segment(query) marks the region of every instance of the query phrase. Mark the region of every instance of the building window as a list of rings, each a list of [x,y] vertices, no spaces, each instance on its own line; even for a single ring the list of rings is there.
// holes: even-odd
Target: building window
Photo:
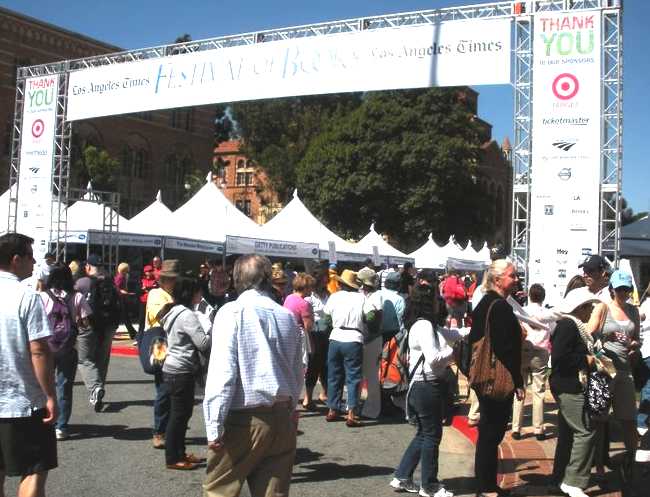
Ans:
[[[251,201],[247,199],[239,199],[241,200],[236,200],[235,204],[237,209],[238,209],[242,212],[247,216],[250,217],[251,215]]]
[[[171,112],[170,123],[171,127],[184,130],[189,132],[193,131],[193,108],[187,109],[176,109]]]
[[[148,152],[145,149],[141,148],[136,149],[127,145],[123,148],[122,169],[124,174],[131,179],[135,178],[144,179],[149,174],[150,164],[150,160]]]
[[[252,160],[245,161],[242,159],[237,160],[236,181],[236,186],[252,186],[254,182],[254,164]]]

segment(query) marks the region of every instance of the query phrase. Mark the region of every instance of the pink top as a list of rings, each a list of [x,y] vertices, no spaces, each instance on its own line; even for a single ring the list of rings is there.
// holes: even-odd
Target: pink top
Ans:
[[[285,298],[284,307],[291,311],[298,326],[304,330],[304,319],[313,317],[313,313],[312,306],[306,300],[296,293],[292,293]]]

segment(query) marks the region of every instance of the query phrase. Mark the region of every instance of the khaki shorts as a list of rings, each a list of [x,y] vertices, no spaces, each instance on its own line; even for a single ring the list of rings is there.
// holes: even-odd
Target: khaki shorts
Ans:
[[[622,371],[618,371],[615,377],[610,383],[610,387],[612,395],[613,413],[615,419],[623,421],[632,421],[636,420],[637,413],[636,394],[633,377],[630,372]]]

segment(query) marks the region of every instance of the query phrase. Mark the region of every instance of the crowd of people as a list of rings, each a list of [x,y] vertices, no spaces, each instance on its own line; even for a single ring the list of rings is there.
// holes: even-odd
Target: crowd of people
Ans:
[[[425,497],[453,497],[453,491],[438,478],[439,449],[457,386],[463,344],[470,348],[466,373],[471,389],[469,423],[478,427],[474,466],[476,495],[487,497],[507,495],[509,491],[497,486],[498,450],[512,420],[511,437],[522,438],[525,391],[532,392],[533,434],[539,440],[545,440],[544,403],[547,383],[559,410],[557,439],[552,478],[554,487],[571,497],[583,497],[593,478],[602,485],[608,460],[610,406],[601,403],[611,396],[611,416],[620,422],[626,451],[624,466],[650,459],[650,453],[639,438],[647,434],[650,403],[650,351],[648,300],[638,307],[631,304],[632,276],[620,270],[613,271],[605,259],[592,254],[580,267],[582,274],[572,279],[563,300],[552,309],[544,305],[545,289],[535,282],[524,292],[514,263],[498,250],[482,276],[451,270],[442,275],[428,269],[417,271],[412,265],[375,267],[369,258],[358,268],[316,263],[297,268],[256,255],[240,256],[231,267],[220,261],[205,261],[196,273],[184,271],[180,260],[155,258],[144,268],[137,288],[132,284],[129,263],[120,263],[114,276],[107,273],[97,255],[67,265],[55,262],[50,253],[35,272],[31,238],[13,233],[0,236],[0,283],[7,297],[0,302],[0,476],[21,476],[21,495],[43,495],[47,471],[57,466],[56,441],[67,440],[74,380],[79,367],[91,406],[100,413],[104,402],[111,344],[120,323],[139,346],[155,334],[165,337],[165,353],[154,371],[152,446],[163,451],[166,469],[191,470],[206,465],[203,493],[207,496],[238,496],[245,480],[253,495],[288,495],[295,452],[299,411],[319,411],[318,404],[326,406],[324,421],[359,428],[369,419],[400,409],[416,431],[396,467],[389,487]],[[207,458],[186,452],[185,434],[193,409],[197,384],[204,388],[203,409],[207,441]],[[389,367],[402,367],[401,385],[386,381]],[[636,392],[641,389],[641,408],[637,405]],[[421,478],[416,484],[415,471],[419,465]]]

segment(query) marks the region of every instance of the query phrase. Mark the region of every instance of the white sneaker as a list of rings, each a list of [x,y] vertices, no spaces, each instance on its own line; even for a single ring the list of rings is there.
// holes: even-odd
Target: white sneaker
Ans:
[[[446,490],[442,484],[437,485],[432,487],[427,488],[421,487],[419,491],[419,497],[453,497],[453,493]]]
[[[571,497],[589,497],[581,488],[568,485],[564,483],[560,483],[560,490]]]
[[[55,431],[56,439],[60,441],[61,441],[65,440],[69,438],[68,432],[65,430],[56,428]]]
[[[412,479],[402,480],[398,478],[394,478],[390,481],[389,485],[397,491],[403,491],[411,493],[417,493],[419,488],[413,481]]]

